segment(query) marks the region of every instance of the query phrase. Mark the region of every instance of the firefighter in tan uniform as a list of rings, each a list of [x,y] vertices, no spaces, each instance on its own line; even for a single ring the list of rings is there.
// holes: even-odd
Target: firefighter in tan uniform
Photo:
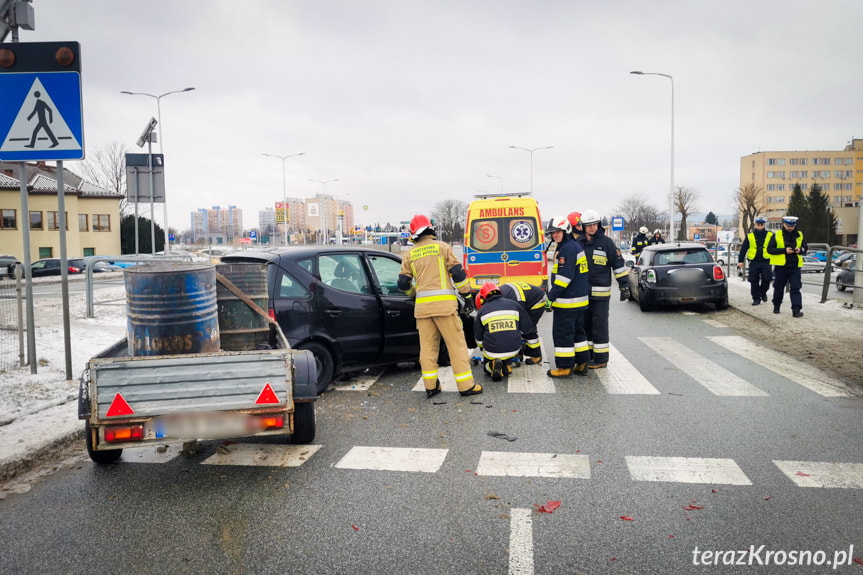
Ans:
[[[458,297],[456,291],[469,294],[469,283],[465,272],[449,245],[435,239],[436,232],[428,217],[418,214],[410,221],[410,231],[414,245],[402,260],[402,266],[398,280],[399,289],[406,292],[416,291],[415,315],[420,341],[420,364],[427,397],[431,398],[442,391],[438,377],[438,358],[440,339],[443,338],[448,349],[456,383],[461,395],[466,396],[482,393],[482,386],[474,382],[462,324],[458,314]]]

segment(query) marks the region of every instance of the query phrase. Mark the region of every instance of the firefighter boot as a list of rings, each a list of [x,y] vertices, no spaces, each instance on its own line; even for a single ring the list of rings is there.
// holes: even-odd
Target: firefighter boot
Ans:
[[[497,382],[502,380],[504,375],[504,369],[503,362],[499,359],[494,359],[489,362],[488,366],[489,372],[493,381]]]
[[[460,391],[460,396],[469,396],[483,393],[483,387],[479,384],[474,384],[474,386],[468,390]]]
[[[547,371],[547,376],[554,378],[567,378],[571,376],[573,369],[571,368],[554,368],[556,369],[551,369]]]
[[[583,376],[588,376],[588,363],[584,363],[578,364],[572,369],[572,373],[576,375]]]
[[[440,393],[442,391],[440,382],[441,381],[437,380],[434,388],[430,389],[426,389],[427,398],[431,398],[435,396]]]
[[[537,365],[541,363],[542,359],[541,357],[526,357],[525,360],[525,364],[530,365]]]
[[[513,370],[513,366],[511,361],[504,361],[503,364],[503,370],[504,376],[508,376],[512,374]]]

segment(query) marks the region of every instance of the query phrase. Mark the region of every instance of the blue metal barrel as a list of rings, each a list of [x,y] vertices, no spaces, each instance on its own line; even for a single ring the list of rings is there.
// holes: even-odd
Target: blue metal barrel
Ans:
[[[220,348],[220,338],[217,312],[216,275],[215,266],[207,263],[175,263],[165,262],[129,267],[124,270],[127,307],[127,335],[130,354],[134,356],[147,356],[218,352]]]
[[[222,349],[229,351],[240,351],[262,349],[269,345],[270,328],[267,317],[262,316],[250,307],[239,297],[219,282],[217,286],[218,318]],[[216,270],[266,313],[268,308],[267,273],[267,263],[232,263],[216,265]]]

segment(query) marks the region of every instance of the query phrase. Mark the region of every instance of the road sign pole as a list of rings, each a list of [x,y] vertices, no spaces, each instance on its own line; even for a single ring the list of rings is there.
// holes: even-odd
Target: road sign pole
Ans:
[[[152,160],[152,136],[153,132],[151,130],[148,140],[148,161],[149,177],[150,199],[150,215],[151,223],[150,221],[151,233],[151,254],[155,254],[155,234],[154,211],[154,178]]]

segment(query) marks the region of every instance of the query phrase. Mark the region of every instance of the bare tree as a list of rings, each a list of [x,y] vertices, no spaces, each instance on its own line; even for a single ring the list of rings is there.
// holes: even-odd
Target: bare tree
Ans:
[[[739,216],[742,230],[741,234],[744,235],[754,228],[754,218],[765,210],[763,190],[754,183],[750,183],[734,191],[733,198],[734,203]]]
[[[677,186],[674,193],[674,197],[672,203],[675,209],[675,213],[681,214],[681,221],[676,240],[685,240],[687,237],[687,220],[697,209],[698,193],[694,190],[681,186]]]
[[[435,226],[437,230],[439,239],[448,243],[452,243],[463,238],[467,206],[465,202],[457,200],[445,200],[436,204],[433,209],[430,217],[435,220]]]
[[[659,210],[654,206],[648,204],[645,198],[641,195],[636,193],[625,197],[622,201],[615,209],[616,213],[624,218],[629,228],[633,233],[643,225],[652,230],[664,221],[659,214]]]
[[[85,180],[106,189],[123,195],[125,197],[120,202],[120,209],[121,213],[125,212],[127,206],[126,193],[126,174],[125,159],[126,151],[125,146],[120,142],[115,140],[98,149],[81,163],[80,167]]]

